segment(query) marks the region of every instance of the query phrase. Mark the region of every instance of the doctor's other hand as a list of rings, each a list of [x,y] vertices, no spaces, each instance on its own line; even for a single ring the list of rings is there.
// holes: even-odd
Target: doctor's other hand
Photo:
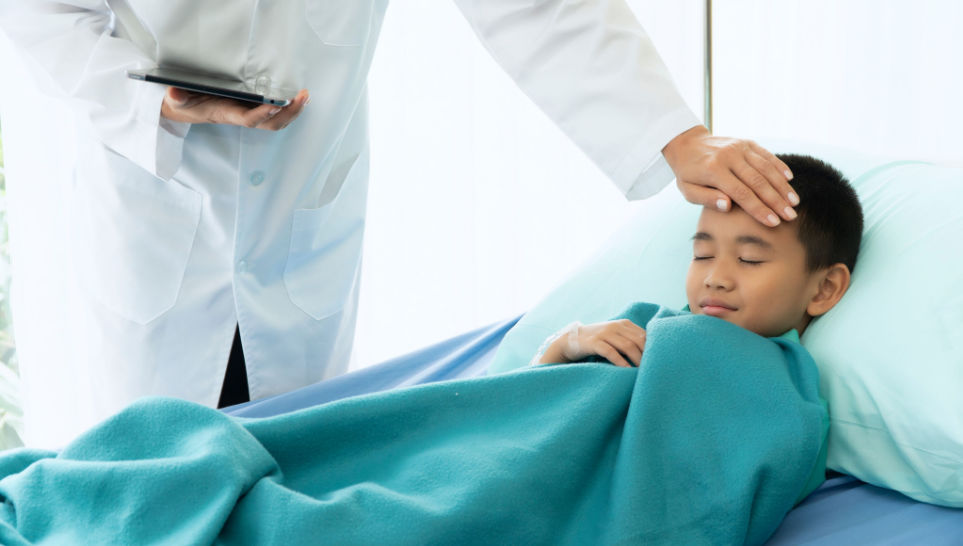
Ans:
[[[680,134],[667,144],[663,150],[663,154],[676,176],[678,186],[685,199],[690,202],[725,211],[730,209],[733,201],[763,225],[772,227],[780,223],[779,216],[786,221],[796,219],[796,212],[791,208],[799,203],[798,197],[789,184],[792,174],[788,167],[773,154],[752,141],[714,136],[703,126],[699,125]]]
[[[286,128],[300,113],[309,99],[307,90],[302,89],[288,106],[282,107],[267,104],[257,105],[247,102],[169,87],[162,103],[161,116],[175,122],[225,124],[276,131]]]
[[[583,361],[587,357],[597,355],[620,367],[634,367],[639,365],[644,349],[646,338],[646,331],[628,319],[620,319],[611,321],[585,325],[575,324],[565,331],[547,347],[539,363],[562,363]]]

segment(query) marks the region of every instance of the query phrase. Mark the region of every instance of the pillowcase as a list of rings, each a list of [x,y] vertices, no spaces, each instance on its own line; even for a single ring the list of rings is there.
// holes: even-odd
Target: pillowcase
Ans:
[[[811,323],[801,341],[819,364],[822,394],[829,402],[830,420],[827,467],[873,484],[896,490],[920,501],[963,508],[963,252],[963,169],[916,162],[892,162],[841,148],[791,141],[763,141],[771,151],[809,154],[829,162],[845,174],[859,195],[864,210],[865,228],[861,250],[849,290],[835,309]],[[701,208],[684,201],[673,183],[652,199],[629,205],[637,208],[623,226],[597,253],[525,315],[505,337],[488,372],[496,373],[527,365],[544,339],[573,320],[587,323],[608,320],[634,301],[647,301],[679,309],[686,303],[684,281],[691,255],[691,240]]]

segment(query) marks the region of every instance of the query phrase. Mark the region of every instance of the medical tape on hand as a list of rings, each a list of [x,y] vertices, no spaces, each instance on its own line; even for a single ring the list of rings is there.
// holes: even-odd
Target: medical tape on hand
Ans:
[[[576,321],[563,328],[563,333],[567,333],[567,338],[568,354],[576,358],[574,355],[581,355],[580,346],[578,339],[580,331],[581,323]]]
[[[566,335],[566,348],[562,351],[564,356],[568,349],[572,348],[574,343],[575,350],[579,348],[578,338],[579,328],[582,324],[577,321],[571,323],[547,338],[541,345],[528,365],[534,366],[539,364],[549,346],[561,337]]]

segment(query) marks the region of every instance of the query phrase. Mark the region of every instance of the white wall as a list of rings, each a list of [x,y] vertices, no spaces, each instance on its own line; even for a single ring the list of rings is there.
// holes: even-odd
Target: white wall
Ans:
[[[515,86],[480,45],[452,1],[406,0],[390,4],[371,75],[372,169],[359,320],[353,367],[369,365],[488,323],[513,316],[528,309],[606,238],[629,208],[623,196]],[[630,2],[654,40],[694,111],[702,114],[702,1],[690,0],[670,3],[649,0]]]
[[[730,134],[800,138],[901,158],[963,163],[963,8],[959,0],[778,0],[728,0],[714,4],[715,104],[715,131]]]

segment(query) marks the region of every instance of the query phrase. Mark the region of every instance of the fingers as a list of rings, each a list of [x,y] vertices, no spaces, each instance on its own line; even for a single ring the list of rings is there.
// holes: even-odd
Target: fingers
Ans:
[[[781,202],[776,204],[766,199],[767,204],[777,210],[784,219],[789,220],[795,219],[796,215],[792,207],[799,204],[799,198],[788,181],[792,179],[792,174],[787,165],[772,153],[752,141],[748,141],[749,149],[746,155],[749,164],[765,177]]]
[[[198,93],[175,87],[168,87],[167,94],[167,99],[170,104],[179,108],[189,108],[197,104],[215,97],[206,94]]]
[[[170,105],[180,107],[184,105],[190,96],[189,92],[185,90],[173,87],[168,87],[167,94],[167,98]]]
[[[192,123],[209,123],[208,116],[209,106],[204,103],[215,97],[196,93],[173,87],[168,87],[161,108],[161,115],[173,121]]]
[[[625,356],[628,361],[634,366],[638,366],[641,362],[643,351],[643,347],[639,345],[638,340],[637,339],[621,336],[616,342],[620,353]]]
[[[744,141],[738,148],[739,155],[730,169],[742,185],[752,192],[735,189],[727,192],[740,206],[761,223],[771,226],[779,225],[779,216],[786,220],[794,220],[798,214],[792,209],[792,204],[798,204],[798,198],[788,182],[788,178],[792,173],[784,163],[772,154],[752,141]]]
[[[723,212],[728,211],[731,207],[729,196],[722,192],[713,188],[679,180],[677,183],[681,192],[686,200],[689,202],[701,205],[708,208],[713,208]]]
[[[252,105],[252,103],[199,93],[195,93],[172,87],[168,90],[162,106],[162,115],[172,120],[193,123],[205,123],[226,124],[277,131],[285,128],[299,115],[309,100],[308,90],[301,90],[289,106],[283,107],[268,104]]]
[[[751,149],[770,165],[777,173],[773,185],[780,194],[785,196],[792,206],[798,205],[799,201],[798,195],[794,191],[789,183],[793,178],[793,174],[787,165],[774,154],[752,141],[748,141]],[[773,181],[772,176],[769,180]]]
[[[743,162],[735,165],[732,170],[742,189],[733,189],[734,193],[728,192],[735,202],[758,221],[770,226],[777,226],[781,222],[775,211],[782,211],[785,215],[785,209],[789,206],[788,202],[779,195],[766,177],[751,165],[747,156]]]
[[[646,336],[645,330],[628,320],[625,319],[604,324],[606,325],[593,339],[593,352],[603,357],[616,366],[625,367],[638,366],[642,358]]]
[[[614,365],[620,367],[633,367],[615,348],[610,345],[605,345],[597,348],[597,353]]]
[[[256,128],[276,131],[286,128],[293,120],[297,118],[310,98],[307,90],[301,90],[289,105],[281,108],[274,106],[269,111],[269,116],[256,124]]]
[[[793,220],[797,215],[792,208],[800,201],[789,183],[792,174],[783,161],[753,141],[712,136],[704,127],[698,126],[677,136],[663,150],[663,154],[676,176],[680,190],[689,201],[719,210],[726,210],[737,204],[758,221],[767,226],[776,226],[781,222],[780,217],[785,220]]]
[[[249,106],[238,104],[226,106],[222,112],[228,116],[226,122],[232,124],[250,128],[265,128],[283,109],[279,106],[267,104],[263,104],[252,108]]]

